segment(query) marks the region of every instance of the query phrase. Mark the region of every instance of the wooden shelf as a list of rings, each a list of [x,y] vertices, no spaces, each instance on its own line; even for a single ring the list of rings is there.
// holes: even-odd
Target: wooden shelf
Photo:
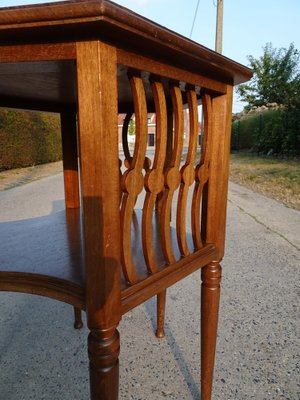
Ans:
[[[0,290],[30,293],[50,297],[76,306],[85,310],[84,269],[82,223],[79,209],[69,209],[69,210],[31,219],[0,223]],[[211,245],[207,245],[202,249],[180,260],[180,254],[177,243],[175,229],[170,230],[175,256],[178,261],[173,265],[166,265],[160,246],[156,246],[155,253],[159,267],[159,271],[153,275],[148,274],[143,254],[141,236],[141,210],[136,210],[132,231],[133,256],[139,273],[140,282],[132,286],[127,284],[122,273],[122,309],[124,313],[138,304],[155,295],[156,286],[158,281],[165,280],[165,287],[168,287],[179,280],[210,262],[215,257],[215,248]],[[153,217],[153,232],[159,235],[156,221]],[[192,250],[192,238],[190,234],[187,237],[190,249]],[[159,243],[159,239],[155,239],[154,243]],[[140,291],[144,293],[141,298]]]
[[[84,283],[80,212],[75,209],[52,214],[32,219],[0,223],[0,290],[17,291],[36,294],[54,298],[77,306],[84,309]]]

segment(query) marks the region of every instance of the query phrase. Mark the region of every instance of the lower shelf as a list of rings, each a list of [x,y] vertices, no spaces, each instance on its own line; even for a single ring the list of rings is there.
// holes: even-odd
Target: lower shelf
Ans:
[[[73,305],[85,310],[84,266],[82,224],[79,209],[69,209],[69,210],[27,220],[0,223],[0,290],[30,293],[50,297]],[[216,250],[214,246],[208,244],[201,249],[182,259],[178,253],[177,261],[171,265],[165,265],[161,254],[157,251],[158,257],[161,261],[159,271],[153,274],[147,274],[141,257],[138,262],[139,266],[144,272],[140,274],[140,282],[128,286],[121,275],[122,285],[121,299],[122,303],[122,313],[126,312],[210,262],[216,258]],[[143,255],[142,244],[140,240],[140,216],[137,211],[137,223],[133,228],[133,245],[135,254]],[[172,233],[172,238],[176,247],[176,234]],[[154,233],[159,230],[153,228]]]
[[[0,223],[0,290],[16,291],[36,294],[53,298],[84,308],[84,284],[82,239],[80,216],[80,210],[69,210],[32,219]]]

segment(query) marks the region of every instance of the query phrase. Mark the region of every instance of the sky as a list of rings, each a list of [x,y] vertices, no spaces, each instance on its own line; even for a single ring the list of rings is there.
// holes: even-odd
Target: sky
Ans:
[[[300,51],[300,0],[223,0],[224,7],[223,24],[223,55],[243,64],[248,65],[247,55],[251,55],[257,58],[261,56],[266,43],[271,42],[274,48],[286,48],[293,42],[296,48]],[[190,37],[194,17],[198,0],[118,0],[114,2],[132,10],[186,37]],[[216,12],[216,6],[217,0],[200,0],[191,39],[211,49],[215,48]],[[32,0],[0,0],[0,7],[51,2],[58,1]],[[244,106],[235,95],[234,102],[234,111],[238,111]]]

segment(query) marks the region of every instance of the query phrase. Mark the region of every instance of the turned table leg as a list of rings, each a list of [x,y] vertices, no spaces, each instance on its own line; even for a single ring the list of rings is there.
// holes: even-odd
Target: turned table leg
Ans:
[[[82,317],[82,313],[80,308],[74,307],[74,328],[77,329],[81,329],[83,326]]]
[[[165,337],[164,325],[165,319],[166,298],[166,290],[163,290],[163,291],[157,294],[157,324],[156,337],[161,338]]]
[[[213,262],[202,268],[202,279],[201,302],[201,400],[211,400],[214,364],[217,334],[218,316],[220,293],[221,267],[218,262]]]
[[[88,347],[90,370],[90,382],[91,400],[118,400],[119,373],[119,362],[118,360],[120,348],[120,340],[118,330],[114,327],[106,330],[91,330],[88,339]]]

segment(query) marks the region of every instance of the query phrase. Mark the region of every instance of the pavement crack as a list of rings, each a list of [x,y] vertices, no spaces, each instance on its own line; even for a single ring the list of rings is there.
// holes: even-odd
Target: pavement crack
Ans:
[[[233,204],[241,211],[250,217],[256,222],[261,225],[268,230],[273,233],[277,235],[288,243],[298,251],[300,251],[300,248],[293,243],[281,233],[271,228],[267,225],[261,221],[254,215],[248,212],[236,203],[230,199],[227,201]]]

